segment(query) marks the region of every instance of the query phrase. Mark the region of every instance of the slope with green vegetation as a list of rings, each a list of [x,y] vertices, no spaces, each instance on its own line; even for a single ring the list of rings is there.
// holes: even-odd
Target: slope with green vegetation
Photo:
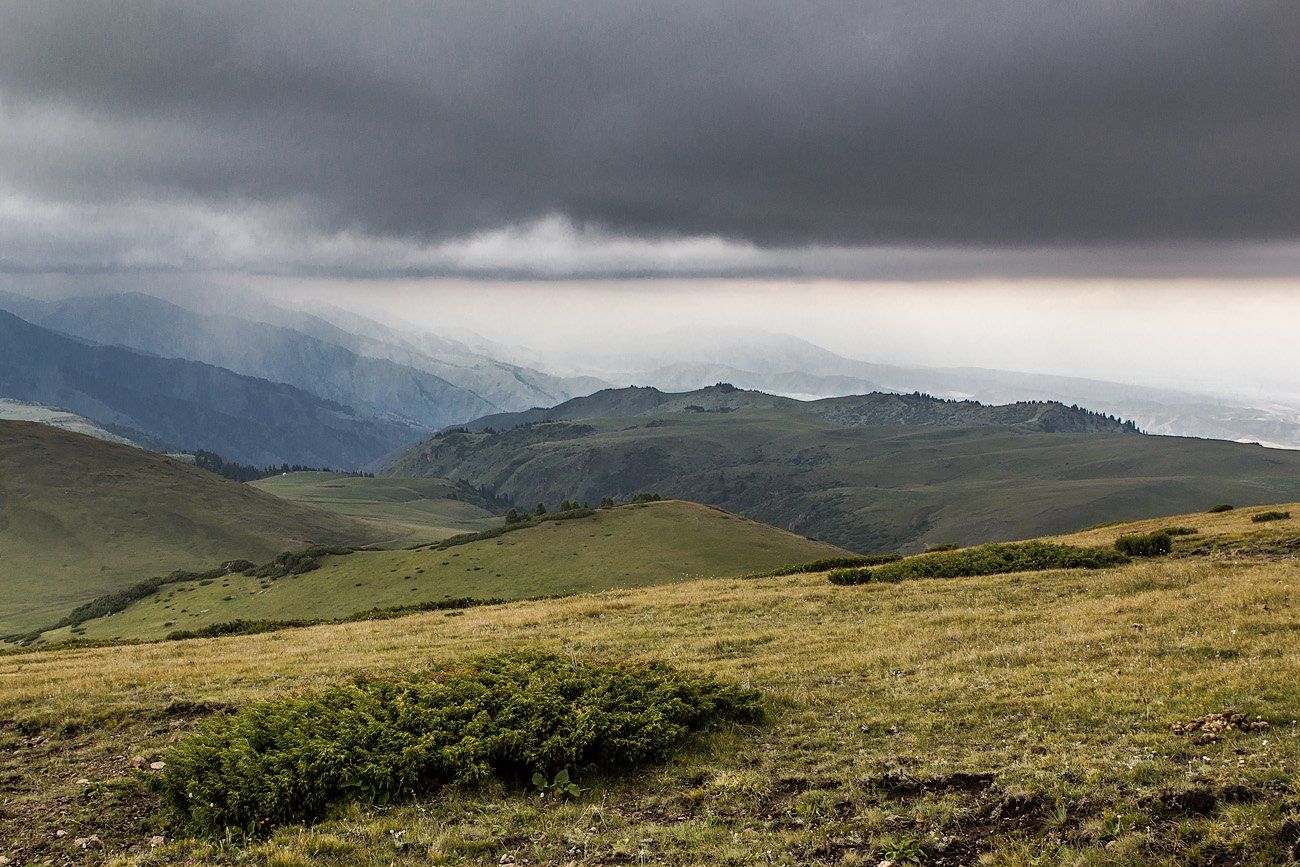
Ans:
[[[1063,410],[1044,404],[1028,428],[1019,410],[974,423],[988,407],[894,395],[875,425],[858,399],[816,402],[836,409],[811,412],[808,404],[736,390],[714,389],[679,397],[667,412],[654,391],[653,415],[637,415],[624,403],[648,399],[641,389],[606,397],[600,410],[626,411],[630,416],[542,422],[491,432],[447,431],[407,451],[384,471],[393,476],[453,476],[488,487],[522,505],[574,496],[594,502],[604,495],[626,497],[642,489],[716,506],[861,552],[915,551],[936,543],[971,544],[1060,533],[1107,520],[1194,511],[1225,500],[1246,504],[1300,499],[1300,453],[1227,442],[1138,435],[1090,414],[1069,411],[1066,417],[1103,428],[1089,432],[1047,432],[1065,427],[1054,414]],[[731,407],[739,401],[771,405]]]
[[[309,542],[371,542],[376,530],[351,519],[288,502],[164,456],[35,423],[0,420],[0,637],[49,625],[78,603],[172,569],[211,566],[234,558],[265,559],[286,548],[301,547]]]
[[[683,393],[664,392],[650,386],[606,389],[550,407],[485,416],[460,427],[478,433],[489,429],[503,431],[530,424],[600,418],[654,417],[666,413],[727,413],[739,410],[775,410],[787,413],[800,413],[827,419],[842,427],[915,426],[965,427],[974,426],[1000,426],[1047,432],[1077,432],[1136,433],[1134,425],[1106,415],[1052,401],[1024,401],[1000,405],[986,405],[974,401],[941,399],[929,395],[876,392],[804,401],[722,383]]]
[[[363,520],[376,526],[379,539],[389,540],[394,545],[407,545],[438,540],[460,533],[481,530],[500,522],[492,514],[504,511],[503,505],[484,492],[465,484],[437,478],[402,479],[362,477],[330,472],[292,472],[252,481],[251,485],[268,493],[325,511]]]
[[[1091,530],[1075,541],[1104,546],[1125,533],[1184,527],[1173,554],[1096,569],[1080,569],[835,586],[822,574],[709,580],[220,639],[28,652],[0,659],[0,757],[0,853],[18,862],[328,865],[672,864],[1123,865],[1159,867],[1293,863],[1300,855],[1300,644],[1294,641],[1300,563],[1293,549],[1242,546],[1256,532],[1300,541],[1300,526],[1228,512]],[[474,688],[386,703],[348,719],[395,729],[391,737],[365,737],[296,711],[360,678],[368,686],[327,707],[349,708],[388,683],[420,682],[430,669],[464,670],[480,653],[540,652],[582,666],[654,660],[758,691],[766,718],[699,736],[666,763],[617,774],[585,758],[531,760],[551,775],[529,785],[526,764],[541,738],[513,734],[508,755],[523,759],[502,776],[425,795],[399,785],[414,762],[436,760],[435,783],[466,769],[483,744],[474,739],[460,755],[413,748],[406,761],[384,765],[412,728],[463,724],[450,709],[492,699]],[[310,786],[343,804],[304,819],[258,825],[246,844],[238,832],[189,838],[185,809],[168,811],[163,803],[194,780],[216,805],[228,792],[259,796],[261,783]],[[270,733],[270,752],[228,762],[221,757],[249,752],[239,730],[252,718],[291,723]],[[1200,556],[1182,548],[1203,533],[1231,554]],[[546,730],[598,734],[578,712]],[[490,738],[501,724],[496,712],[476,715]],[[554,688],[548,676],[528,679],[529,696]],[[564,532],[548,525],[515,534]],[[212,762],[193,753],[213,746]]]
[[[846,554],[843,550],[711,508],[684,502],[670,501],[577,513],[575,519],[532,522],[506,533],[450,547],[434,546],[408,550],[366,551],[321,558],[317,569],[272,580],[241,574],[169,584],[117,613],[45,634],[47,642],[77,636],[89,639],[159,638],[174,630],[194,630],[233,620],[293,620],[343,617],[373,608],[436,603],[442,600],[470,598],[515,599],[590,592],[760,571]]]

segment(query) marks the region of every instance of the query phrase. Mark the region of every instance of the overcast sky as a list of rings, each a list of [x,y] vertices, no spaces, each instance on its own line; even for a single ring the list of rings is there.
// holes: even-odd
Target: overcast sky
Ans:
[[[1070,0],[898,0],[891,2],[660,0],[331,3],[94,3],[16,0],[0,4],[0,271],[9,287],[236,284],[405,303],[412,314],[438,304],[480,318],[503,289],[600,295],[591,310],[651,296],[662,316],[697,308],[691,297],[762,300],[768,312],[818,307],[827,334],[898,303],[951,320],[945,287],[983,294],[988,308],[1050,318],[1135,279],[1219,294],[1300,291],[1300,18],[1293,0]],[[1207,300],[1191,307],[1209,316],[1232,305]],[[1057,304],[1055,312],[1019,294],[1026,289]],[[1225,356],[1250,350],[1220,334]]]

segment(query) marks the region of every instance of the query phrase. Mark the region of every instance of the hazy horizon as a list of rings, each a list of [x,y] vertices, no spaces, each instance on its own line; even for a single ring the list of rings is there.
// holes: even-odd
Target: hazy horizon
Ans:
[[[0,287],[36,295],[138,290],[175,298],[203,293],[235,311],[245,290],[288,304],[327,303],[432,329],[467,328],[571,369],[630,346],[670,351],[674,328],[745,327],[791,334],[850,358],[900,365],[971,366],[1099,379],[1260,399],[1298,400],[1300,293],[1300,116],[1300,19],[1281,4],[1087,2],[1045,7],[1018,0],[982,0],[928,11],[923,4],[825,2],[801,11],[782,3],[671,3],[653,7],[621,2],[534,3],[503,10],[485,4],[253,4],[253,10],[129,2],[108,8],[15,3],[0,15]]]

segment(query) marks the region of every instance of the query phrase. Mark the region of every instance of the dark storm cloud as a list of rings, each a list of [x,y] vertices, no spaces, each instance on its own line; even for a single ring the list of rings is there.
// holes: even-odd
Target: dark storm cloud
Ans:
[[[1031,251],[1097,246],[1291,243],[1300,238],[1300,18],[1293,0],[922,2],[545,2],[408,4],[12,3],[0,12],[0,189],[67,214],[70,233],[82,208],[191,208],[208,216],[287,213],[282,230],[264,227],[242,242],[259,249],[298,244],[313,231],[429,244],[560,215],[586,231],[651,238],[716,236],[759,248],[874,245]],[[166,248],[146,257],[167,263]],[[57,259],[57,238],[43,252]]]

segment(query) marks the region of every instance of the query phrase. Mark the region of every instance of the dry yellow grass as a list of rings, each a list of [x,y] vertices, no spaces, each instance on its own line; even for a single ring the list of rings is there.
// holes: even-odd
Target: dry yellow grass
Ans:
[[[1300,503],[1236,508],[1227,512],[1213,513],[1207,512],[1110,524],[1053,538],[1057,541],[1080,545],[1110,545],[1122,534],[1144,534],[1171,527],[1185,527],[1196,529],[1199,538],[1214,538],[1242,534],[1279,534],[1300,535]],[[1271,511],[1291,511],[1291,519],[1260,524],[1251,522],[1254,515]]]
[[[529,863],[866,863],[918,851],[928,863],[1081,864],[1284,863],[1288,813],[1297,809],[1300,719],[1300,565],[1292,561],[1224,563],[1198,559],[1150,561],[1102,572],[1063,572],[841,588],[816,575],[749,581],[717,580],[384,621],[325,626],[255,636],[0,657],[0,716],[14,723],[3,773],[13,796],[0,815],[0,837],[15,855],[103,860],[102,849],[76,850],[74,838],[96,832],[124,863],[383,864],[498,863],[504,854]],[[416,667],[504,647],[536,647],[574,654],[659,658],[753,684],[771,698],[774,719],[758,731],[724,731],[673,764],[626,779],[583,780],[594,789],[579,802],[545,807],[526,793],[499,789],[455,793],[394,808],[351,808],[314,829],[286,828],[252,847],[179,841],[150,850],[146,837],[166,829],[155,819],[126,820],[122,811],[147,809],[123,765],[135,753],[151,759],[207,704],[234,704],[336,681],[358,672]],[[1226,707],[1265,717],[1272,727],[1199,745],[1170,726]],[[1201,815],[1179,815],[1179,792],[1214,801]]]

